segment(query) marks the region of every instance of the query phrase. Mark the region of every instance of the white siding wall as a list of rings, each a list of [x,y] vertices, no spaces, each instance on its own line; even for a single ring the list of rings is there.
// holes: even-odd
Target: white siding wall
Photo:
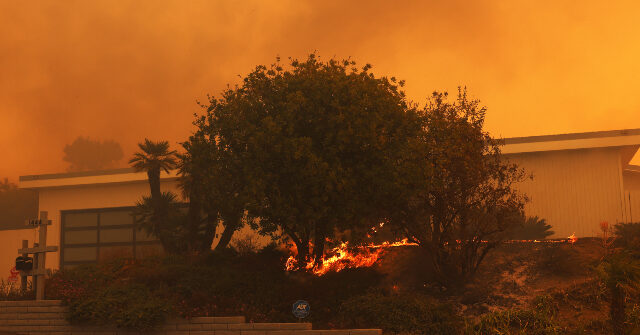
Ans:
[[[624,180],[626,213],[628,221],[635,222],[640,222],[640,171],[623,171]]]
[[[531,199],[525,209],[527,215],[540,217],[546,219],[556,233],[553,237],[566,237],[574,233],[579,237],[598,236],[600,221],[607,221],[611,224],[625,220],[620,155],[618,148],[589,149],[511,154],[506,156],[513,162],[517,163],[529,173],[533,173],[534,181],[528,180],[517,186]]]

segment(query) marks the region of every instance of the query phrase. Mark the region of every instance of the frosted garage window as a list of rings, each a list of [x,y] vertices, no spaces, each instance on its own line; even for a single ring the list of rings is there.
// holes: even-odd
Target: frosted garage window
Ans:
[[[99,252],[99,260],[105,260],[117,258],[133,258],[133,246],[117,246],[107,247],[101,246]]]
[[[97,225],[98,217],[97,213],[69,213],[65,215],[65,220],[64,224],[66,228],[73,227],[96,227]]]
[[[133,228],[125,228],[123,229],[100,229],[100,242],[103,243],[130,242],[134,241],[133,240]]]
[[[64,250],[64,262],[85,261],[95,261],[96,259],[97,247],[84,247],[80,248],[66,247]]]
[[[64,235],[64,244],[93,244],[97,243],[97,230],[83,230],[79,231],[66,231]]]
[[[131,211],[108,211],[100,213],[100,223],[101,227],[105,226],[122,225],[130,225],[134,223],[131,215]]]

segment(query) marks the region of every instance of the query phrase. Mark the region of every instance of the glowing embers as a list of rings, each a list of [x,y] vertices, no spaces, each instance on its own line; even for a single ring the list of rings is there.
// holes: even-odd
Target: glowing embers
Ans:
[[[369,267],[376,263],[376,262],[388,248],[400,246],[413,245],[418,245],[414,243],[409,243],[406,238],[401,241],[391,243],[387,242],[377,245],[372,243],[368,245],[352,248],[348,248],[348,242],[344,242],[339,246],[334,248],[327,254],[331,257],[324,258],[321,265],[314,267],[314,261],[309,261],[303,268],[317,275],[323,275],[330,271],[337,272],[347,268],[352,268]],[[286,263],[286,270],[289,271],[299,269],[295,256],[290,256]]]

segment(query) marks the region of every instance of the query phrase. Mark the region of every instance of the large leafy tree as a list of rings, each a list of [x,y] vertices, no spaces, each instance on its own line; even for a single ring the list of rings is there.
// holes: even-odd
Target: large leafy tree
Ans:
[[[408,140],[416,137],[420,129],[416,111],[407,102],[398,82],[393,78],[377,77],[370,72],[371,65],[357,67],[355,62],[330,59],[324,63],[312,53],[305,61],[291,60],[286,67],[278,62],[270,66],[259,66],[243,79],[242,84],[228,89],[218,98],[211,98],[206,112],[196,122],[198,129],[191,142],[207,143],[209,150],[186,148],[195,156],[203,152],[215,158],[216,164],[201,167],[209,178],[208,191],[219,192],[218,203],[226,208],[228,219],[237,220],[243,212],[257,218],[260,230],[264,234],[282,233],[296,244],[300,262],[313,256],[317,265],[322,260],[325,243],[335,232],[345,230],[360,231],[383,220],[389,211],[388,200],[396,190],[397,166],[403,159]]]
[[[524,171],[503,158],[500,149],[501,143],[489,135],[483,128],[486,109],[479,107],[478,101],[468,99],[465,89],[459,91],[457,99],[449,103],[447,93],[434,93],[422,111],[423,130],[422,145],[414,146],[422,157],[419,164],[406,164],[408,171],[419,178],[403,178],[399,182],[418,183],[415,188],[409,188],[396,203],[397,207],[392,216],[391,223],[413,242],[417,243],[424,248],[431,259],[435,270],[436,279],[446,285],[461,283],[472,277],[489,251],[496,247],[521,220],[526,197],[513,187],[525,178]]]
[[[119,143],[111,140],[101,141],[83,137],[78,137],[70,144],[65,146],[63,160],[69,163],[69,171],[76,171],[96,170],[115,167],[119,161],[123,158],[123,152]]]

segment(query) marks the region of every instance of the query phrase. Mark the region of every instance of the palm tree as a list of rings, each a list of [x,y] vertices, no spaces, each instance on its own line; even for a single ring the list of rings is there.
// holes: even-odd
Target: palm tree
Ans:
[[[173,193],[169,192],[162,193],[160,189],[160,174],[162,170],[168,173],[170,169],[175,168],[177,164],[176,159],[177,152],[169,149],[169,145],[168,141],[162,141],[154,142],[145,138],[144,143],[139,143],[140,152],[136,152],[133,157],[129,162],[136,171],[146,171],[150,187],[151,197],[143,197],[143,200],[137,204],[134,214],[138,223],[149,232],[158,237],[162,243],[166,251],[173,252],[177,251],[177,245],[174,243],[180,238],[176,234],[176,224],[178,219],[175,214],[177,213],[176,197]]]
[[[163,170],[168,173],[170,169],[176,168],[176,156],[177,152],[174,150],[169,151],[169,141],[163,141],[153,142],[146,138],[145,139],[144,143],[139,143],[138,145],[142,152],[136,152],[133,158],[128,162],[138,171],[146,171],[147,173],[150,186],[151,196],[152,199],[160,199],[161,195],[160,186],[160,172]]]

